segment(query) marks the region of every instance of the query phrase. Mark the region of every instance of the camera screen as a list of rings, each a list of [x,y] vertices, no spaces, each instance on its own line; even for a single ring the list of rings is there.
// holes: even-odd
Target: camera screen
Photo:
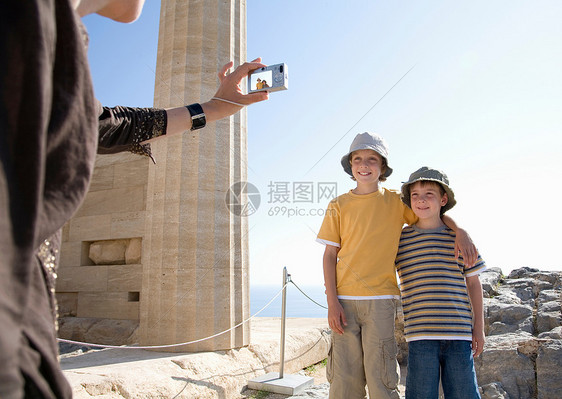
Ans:
[[[250,83],[251,85],[251,90],[258,90],[270,87],[272,86],[272,70],[267,70],[262,72],[258,72],[251,75]]]

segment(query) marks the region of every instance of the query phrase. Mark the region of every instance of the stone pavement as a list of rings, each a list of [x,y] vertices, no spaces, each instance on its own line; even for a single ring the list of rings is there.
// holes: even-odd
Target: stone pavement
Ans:
[[[253,318],[251,325],[251,344],[247,347],[227,351],[188,353],[167,353],[136,349],[109,349],[65,354],[61,358],[61,365],[72,387],[75,399],[96,397],[105,399],[122,398],[202,398],[236,399],[249,396],[242,396],[248,380],[269,372],[279,371],[280,318]],[[285,374],[296,373],[307,367],[323,360],[327,354],[330,334],[326,319],[288,318],[286,328],[285,355]]]

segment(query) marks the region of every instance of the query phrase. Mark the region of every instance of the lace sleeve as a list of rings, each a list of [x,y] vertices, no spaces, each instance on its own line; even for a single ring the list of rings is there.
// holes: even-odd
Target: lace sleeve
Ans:
[[[142,142],[165,134],[167,125],[166,111],[162,109],[148,108],[135,108],[118,106],[113,108],[103,107],[99,120],[99,140],[98,153],[102,154],[115,153],[125,151],[148,156],[152,158],[149,144],[141,144]]]

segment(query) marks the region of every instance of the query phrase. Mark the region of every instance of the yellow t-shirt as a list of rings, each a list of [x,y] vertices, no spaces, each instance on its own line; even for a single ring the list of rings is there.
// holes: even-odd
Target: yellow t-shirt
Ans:
[[[365,195],[357,195],[351,192],[339,196],[329,203],[317,240],[322,243],[335,246],[340,248],[336,270],[337,293],[339,298],[358,299],[353,297],[398,297],[400,293],[397,283],[395,269],[395,261],[400,235],[404,224],[414,224],[417,219],[413,211],[402,202],[398,192],[381,187],[377,192]]]

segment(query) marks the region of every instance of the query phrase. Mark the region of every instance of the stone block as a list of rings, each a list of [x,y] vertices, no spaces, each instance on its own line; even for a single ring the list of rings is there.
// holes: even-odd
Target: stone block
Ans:
[[[107,290],[110,292],[140,292],[142,287],[142,265],[137,264],[135,265],[106,266],[108,270],[107,275]]]
[[[115,164],[129,162],[144,158],[144,157],[139,155],[128,152],[122,152],[114,154],[109,154],[97,155],[95,163],[95,169],[113,165]]]
[[[101,241],[93,242],[90,244],[89,257],[96,265],[106,265],[125,264],[125,253],[130,240],[105,240]]]
[[[132,238],[129,242],[125,254],[125,264],[141,264],[142,248],[142,239],[138,238]]]
[[[111,215],[99,215],[95,216],[81,216],[83,217],[76,216],[70,220],[69,241],[89,241],[103,239],[107,238],[110,234],[110,229]]]
[[[116,239],[134,237],[143,237],[145,234],[145,211],[138,212],[129,212],[115,213],[111,215],[110,226],[110,233],[107,238]]]
[[[85,266],[91,266],[96,264],[91,260],[89,256],[90,250],[90,246],[91,242],[87,241],[83,241],[81,247],[81,260],[80,265]]]
[[[78,296],[77,292],[60,292],[62,293],[57,292],[56,297],[58,308],[58,317],[68,317],[66,316],[72,317],[76,316],[77,312],[77,296]]]
[[[70,223],[68,222],[63,225],[62,230],[61,237],[61,241],[64,242],[69,240],[69,235]]]
[[[118,319],[138,320],[139,316],[139,302],[129,302],[128,292],[105,292],[101,293],[91,292],[79,292],[78,297],[78,308],[77,317],[97,318]]]
[[[77,241],[71,242],[67,241],[62,243],[60,253],[59,268],[77,266],[81,265],[82,249],[82,243]]]
[[[113,166],[115,171],[114,176],[113,187],[118,188],[142,185],[146,185],[148,181],[148,170],[150,159],[147,157],[142,157],[137,159],[136,159],[129,162],[117,163]]]
[[[83,291],[102,292],[107,291],[107,279],[108,275],[106,266],[78,266],[76,267],[68,267],[63,269],[57,278],[56,287],[56,292],[76,292]]]
[[[90,192],[106,190],[114,188],[114,165],[109,165],[107,166],[102,166],[94,168],[93,174],[89,189]]]
[[[145,200],[146,186],[140,185],[131,187],[117,188],[109,190],[97,191],[88,193],[83,203],[76,216],[80,217],[98,215],[106,215],[114,213],[142,211],[145,209]]]

